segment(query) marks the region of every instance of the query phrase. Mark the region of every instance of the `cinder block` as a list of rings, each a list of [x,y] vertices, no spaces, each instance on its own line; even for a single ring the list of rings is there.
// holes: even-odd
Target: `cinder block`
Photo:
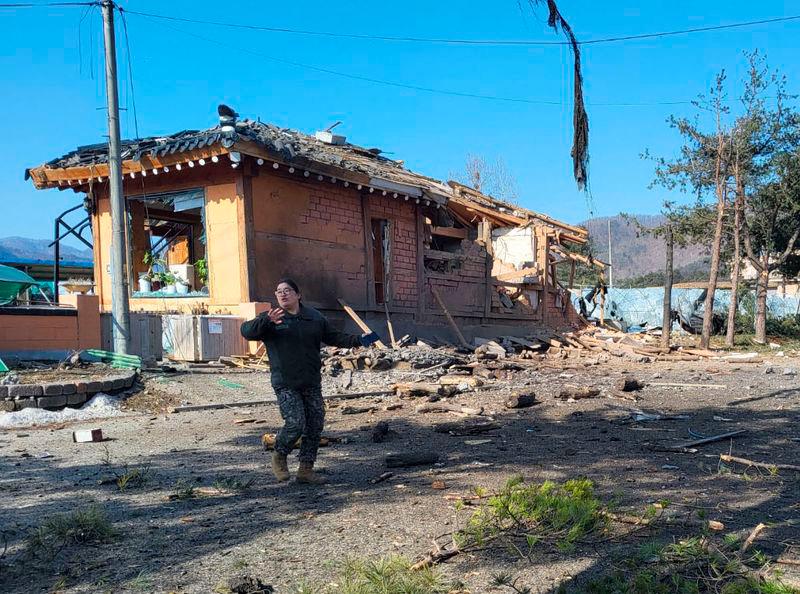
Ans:
[[[8,386],[4,385],[0,385],[0,400],[5,399],[9,397],[8,390]]]
[[[101,382],[102,388],[101,386],[101,391],[105,392],[109,392],[113,390],[114,380],[112,379],[106,379]]]
[[[37,403],[35,398],[23,398],[21,399],[15,400],[15,408],[17,411],[21,410],[25,408],[37,408]]]
[[[86,383],[86,393],[90,394],[94,394],[103,391],[103,381],[91,381]]]
[[[42,396],[36,399],[39,408],[60,408],[66,406],[67,402],[67,397],[63,395],[59,395],[57,396]]]
[[[42,384],[43,392],[44,396],[59,396],[63,394],[63,384],[50,383],[52,384]]]
[[[124,378],[124,387],[126,388],[130,388],[132,387],[134,383],[136,378],[136,375],[137,374],[133,373]]]
[[[77,391],[76,385],[77,384],[73,383],[62,384],[62,394],[65,395],[71,395],[76,393]]]
[[[67,401],[67,405],[72,406],[76,406],[84,404],[88,400],[88,395],[84,392],[82,393],[76,393],[66,396]]]
[[[43,395],[43,390],[41,385],[35,384],[20,384],[18,385],[14,385],[8,386],[9,390],[9,397],[16,399],[36,397]]]
[[[111,390],[116,391],[123,389],[125,386],[125,378],[123,377],[117,377],[112,379],[112,385]]]
[[[75,392],[81,394],[86,393],[87,391],[87,382],[79,381],[75,382],[74,381],[75,388]]]

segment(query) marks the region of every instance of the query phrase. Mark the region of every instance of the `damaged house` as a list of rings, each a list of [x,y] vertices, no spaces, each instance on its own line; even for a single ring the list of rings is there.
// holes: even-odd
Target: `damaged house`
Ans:
[[[445,314],[446,309],[467,337],[493,332],[523,334],[543,327],[562,327],[580,323],[566,288],[556,281],[557,266],[574,266],[578,257],[569,248],[587,242],[588,231],[497,200],[456,182],[444,183],[406,169],[401,162],[384,157],[379,149],[363,148],[328,130],[312,136],[251,120],[240,120],[221,106],[219,124],[211,128],[123,142],[122,165],[127,213],[128,276],[131,312],[249,317],[270,303],[278,279],[288,275],[298,280],[307,303],[348,324],[339,300],[352,306],[382,335],[388,311],[398,335],[452,336]],[[111,308],[110,244],[112,240],[106,144],[84,147],[25,172],[38,189],[57,188],[85,194],[94,240],[95,291],[104,312]]]

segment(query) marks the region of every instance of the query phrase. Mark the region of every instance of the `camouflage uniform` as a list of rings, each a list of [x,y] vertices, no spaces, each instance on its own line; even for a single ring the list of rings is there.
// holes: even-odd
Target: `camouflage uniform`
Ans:
[[[321,389],[318,385],[299,388],[278,388],[276,392],[281,415],[285,422],[284,426],[277,435],[274,450],[287,456],[291,451],[298,438],[302,436],[302,442],[300,447],[299,460],[303,462],[315,463],[319,442],[324,424],[325,412]]]
[[[280,323],[273,323],[266,312],[242,325],[241,332],[245,339],[263,341],[267,350],[270,367],[271,382],[278,399],[281,414],[286,424],[278,434],[275,446],[275,452],[288,455],[297,439],[303,437],[299,458],[301,462],[314,463],[324,422],[324,406],[321,391],[321,344],[349,348],[371,344],[371,340],[363,343],[362,338],[335,330],[320,312],[302,304],[297,314],[285,314]]]

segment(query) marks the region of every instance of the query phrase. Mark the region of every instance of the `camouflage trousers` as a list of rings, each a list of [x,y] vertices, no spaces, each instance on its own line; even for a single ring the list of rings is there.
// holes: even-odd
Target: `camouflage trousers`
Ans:
[[[299,455],[299,461],[312,463],[316,460],[318,447],[324,424],[325,410],[320,386],[314,386],[297,389],[289,388],[281,388],[276,391],[280,412],[285,424],[276,436],[275,451],[288,455],[299,438],[302,437]]]

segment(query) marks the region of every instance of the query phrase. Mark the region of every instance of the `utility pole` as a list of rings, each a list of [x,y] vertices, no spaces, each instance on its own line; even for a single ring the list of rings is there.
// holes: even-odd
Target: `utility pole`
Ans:
[[[126,256],[125,220],[126,213],[121,170],[118,92],[114,21],[115,3],[111,0],[103,0],[101,4],[103,20],[105,55],[105,69],[109,139],[108,146],[109,185],[112,225],[111,260],[113,346],[116,353],[127,354],[130,335],[129,301]]]
[[[613,270],[612,257],[611,234],[611,218],[609,218],[607,222],[608,236],[608,253],[609,275],[609,287],[613,289]]]

